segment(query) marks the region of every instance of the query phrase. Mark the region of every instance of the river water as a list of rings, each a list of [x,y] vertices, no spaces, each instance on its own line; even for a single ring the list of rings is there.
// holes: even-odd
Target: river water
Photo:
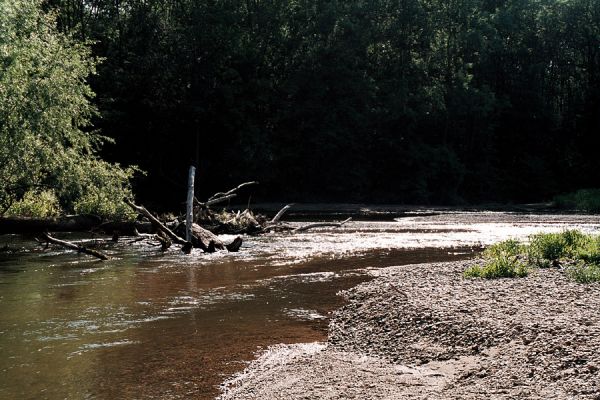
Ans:
[[[206,255],[195,251],[187,257],[174,249],[162,255],[156,248],[143,243],[128,243],[125,237],[119,244],[104,248],[113,259],[103,263],[65,250],[36,248],[33,241],[14,236],[0,236],[0,399],[28,399],[213,398],[219,393],[218,384],[242,368],[257,352],[271,344],[325,340],[329,313],[342,304],[337,292],[369,279],[371,270],[387,266],[470,258],[487,244],[510,237],[524,238],[535,232],[577,228],[589,232],[599,232],[600,224],[597,217],[577,215],[543,215],[488,212],[421,212],[396,214],[383,212],[376,219],[352,222],[342,228],[320,229],[297,234],[275,233],[246,238],[240,252]]]

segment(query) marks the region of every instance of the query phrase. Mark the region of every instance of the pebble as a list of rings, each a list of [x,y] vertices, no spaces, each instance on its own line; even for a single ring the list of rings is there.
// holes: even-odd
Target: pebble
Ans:
[[[462,272],[476,261],[390,267],[375,279],[342,293],[350,302],[333,314],[330,324],[329,345],[338,350],[356,352],[410,365],[417,365],[469,356],[481,356],[484,364],[478,372],[460,375],[459,381],[449,386],[446,398],[470,398],[470,392],[494,393],[495,388],[504,388],[502,398],[522,397],[526,393],[534,393],[543,398],[565,398],[600,399],[600,354],[600,314],[596,311],[600,300],[600,284],[579,284],[569,280],[560,269],[543,269],[525,278],[488,280],[463,278]],[[492,348],[498,349],[491,357],[483,354]],[[576,367],[585,370],[583,378]],[[398,289],[407,296],[396,296]]]

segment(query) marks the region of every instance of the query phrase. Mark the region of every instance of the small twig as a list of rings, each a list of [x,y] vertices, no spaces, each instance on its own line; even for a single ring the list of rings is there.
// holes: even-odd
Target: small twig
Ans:
[[[407,299],[408,299],[408,295],[404,292],[400,290],[394,285],[393,284],[388,282],[388,285],[396,291],[402,295]]]

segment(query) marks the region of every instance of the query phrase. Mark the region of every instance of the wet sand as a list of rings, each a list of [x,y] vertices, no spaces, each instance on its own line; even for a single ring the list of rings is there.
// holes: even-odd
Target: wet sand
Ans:
[[[221,400],[236,399],[405,399],[479,399],[483,398],[506,399],[600,399],[600,315],[597,311],[600,300],[600,284],[583,285],[568,280],[563,271],[556,269],[540,270],[523,279],[473,280],[462,279],[462,271],[474,261],[451,262],[392,267],[377,271],[377,278],[342,293],[349,303],[334,313],[330,323],[327,343],[275,346],[266,351],[241,374],[226,382]]]

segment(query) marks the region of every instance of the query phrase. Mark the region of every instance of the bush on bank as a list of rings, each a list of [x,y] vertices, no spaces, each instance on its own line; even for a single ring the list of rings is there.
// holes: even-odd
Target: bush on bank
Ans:
[[[560,233],[542,233],[531,235],[528,243],[522,243],[513,239],[506,240],[488,247],[483,254],[483,265],[478,265],[468,268],[463,275],[468,278],[487,278],[485,279],[524,277],[534,268],[543,268],[556,267],[563,268],[569,277],[580,283],[600,282],[600,235],[585,234],[577,230],[566,230]]]

